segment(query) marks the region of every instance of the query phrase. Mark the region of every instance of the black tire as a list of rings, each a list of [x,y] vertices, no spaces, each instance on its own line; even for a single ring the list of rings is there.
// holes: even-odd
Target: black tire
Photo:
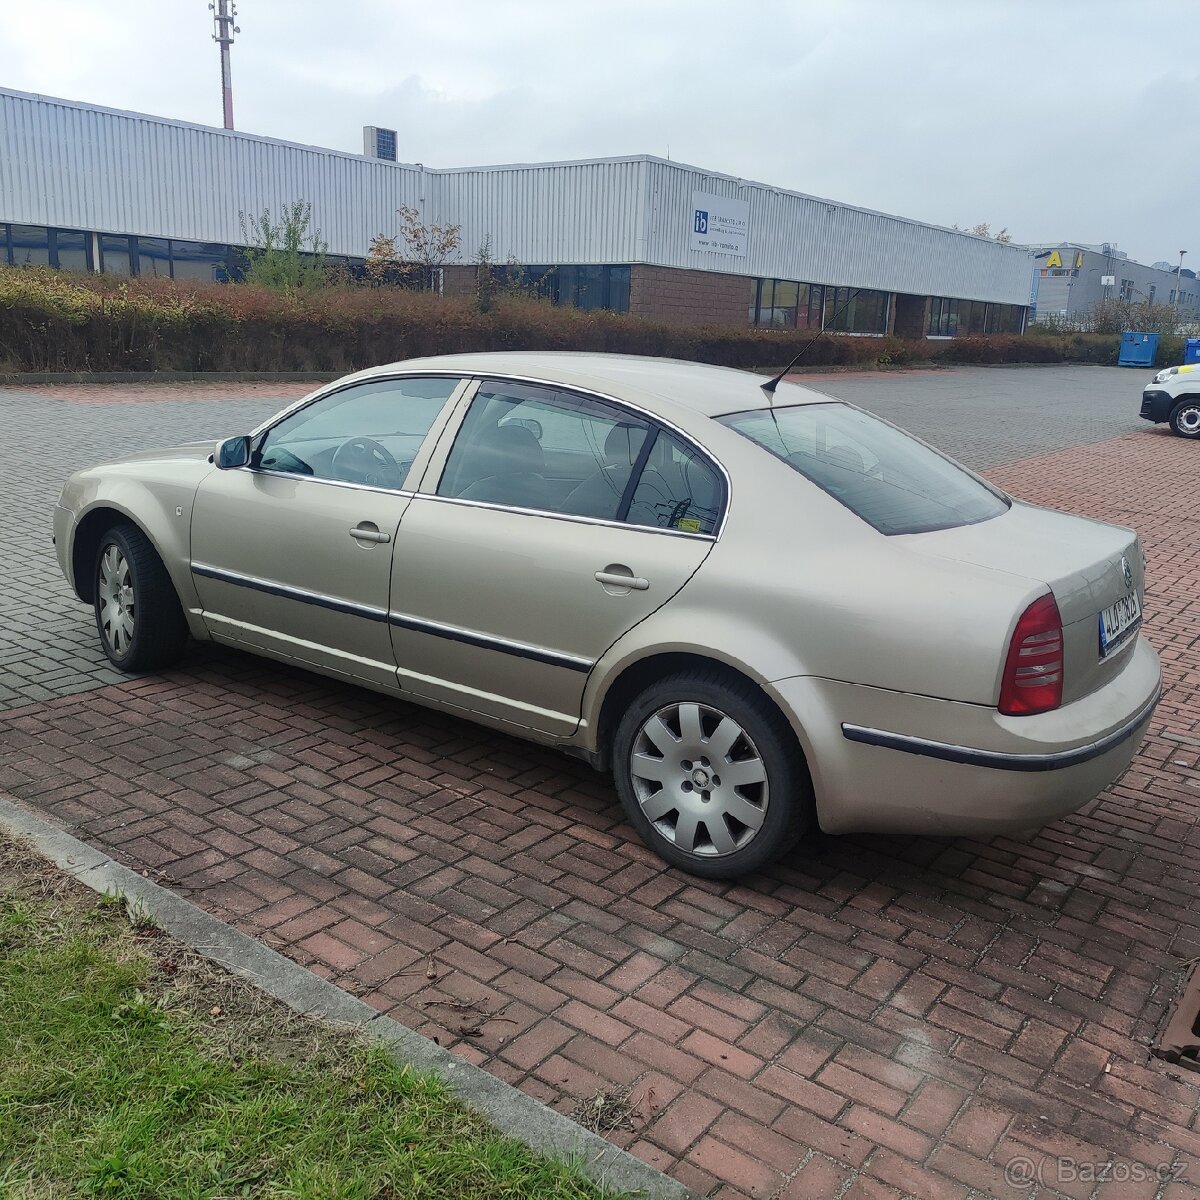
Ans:
[[[1177,405],[1172,411],[1169,419],[1169,423],[1172,431],[1175,435],[1192,440],[1200,439],[1200,398],[1189,397]]]
[[[779,711],[750,683],[717,670],[699,670],[672,675],[648,687],[628,706],[614,733],[611,758],[616,788],[628,819],[648,846],[664,860],[695,875],[713,879],[734,879],[761,869],[792,848],[812,822],[814,807],[810,780],[799,745]],[[720,727],[724,716],[732,719],[742,734],[722,753]],[[738,768],[743,776],[763,773],[763,785],[721,780],[720,770]],[[664,774],[663,782],[637,776],[633,756],[637,751],[640,768]],[[689,747],[710,745],[714,753],[692,759]],[[757,830],[732,815],[732,810],[762,821]],[[660,720],[673,740],[665,750],[658,744],[665,736],[655,721]],[[688,807],[689,817],[682,808],[658,811],[675,799]],[[707,812],[714,812],[722,828],[710,830]],[[682,723],[687,711],[691,736]],[[701,790],[706,780],[712,790]],[[699,744],[693,732],[699,726]]]
[[[96,624],[101,646],[110,662],[122,672],[135,673],[159,670],[172,664],[180,657],[187,640],[188,629],[179,600],[164,564],[143,532],[131,523],[122,523],[108,529],[100,538],[93,567],[93,589]]]

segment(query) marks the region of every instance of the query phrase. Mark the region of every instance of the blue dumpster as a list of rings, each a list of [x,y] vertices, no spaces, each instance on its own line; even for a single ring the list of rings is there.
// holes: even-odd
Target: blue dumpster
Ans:
[[[1184,364],[1200,363],[1200,338],[1189,338],[1186,342],[1185,347]]]
[[[1127,366],[1148,367],[1153,366],[1159,343],[1159,335],[1152,333],[1125,331],[1122,336],[1118,365]]]

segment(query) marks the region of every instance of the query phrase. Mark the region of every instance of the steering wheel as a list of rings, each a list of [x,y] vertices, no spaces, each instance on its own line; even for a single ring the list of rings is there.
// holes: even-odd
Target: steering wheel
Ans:
[[[341,444],[335,452],[331,461],[331,470],[335,477],[344,478],[349,482],[357,482],[377,486],[399,486],[399,467],[396,459],[380,442],[368,437],[355,437]]]

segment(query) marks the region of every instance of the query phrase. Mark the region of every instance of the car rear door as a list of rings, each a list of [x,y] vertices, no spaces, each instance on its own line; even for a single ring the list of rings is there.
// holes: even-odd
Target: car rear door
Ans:
[[[549,389],[484,380],[449,446],[439,451],[400,525],[393,565],[390,622],[402,689],[507,723],[565,736],[578,725],[583,687],[594,662],[624,633],[671,599],[699,568],[712,547],[724,503],[724,480],[708,457],[645,417],[610,402]]]
[[[431,445],[464,385],[458,377],[410,377],[364,381],[331,391],[285,416],[257,438],[249,467],[211,472],[200,485],[193,512],[191,536],[192,570],[206,622],[214,638],[395,691],[397,684],[387,621],[392,554],[397,530],[412,493],[405,488],[414,465],[419,476]]]

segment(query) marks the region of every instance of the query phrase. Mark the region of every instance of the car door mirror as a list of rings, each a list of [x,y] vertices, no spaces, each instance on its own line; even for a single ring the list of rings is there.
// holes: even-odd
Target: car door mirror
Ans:
[[[250,460],[250,437],[246,435],[230,438],[218,443],[214,456],[215,465],[222,470],[232,469],[247,466]]]

